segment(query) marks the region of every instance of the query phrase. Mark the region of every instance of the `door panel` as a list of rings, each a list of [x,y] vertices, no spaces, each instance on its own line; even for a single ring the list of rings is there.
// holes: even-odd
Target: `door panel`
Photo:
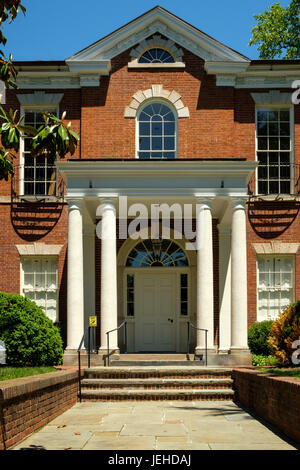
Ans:
[[[165,275],[158,273],[144,274],[140,273],[138,277],[136,285],[137,312],[136,313],[136,351],[175,351],[176,347],[176,273],[169,273]]]

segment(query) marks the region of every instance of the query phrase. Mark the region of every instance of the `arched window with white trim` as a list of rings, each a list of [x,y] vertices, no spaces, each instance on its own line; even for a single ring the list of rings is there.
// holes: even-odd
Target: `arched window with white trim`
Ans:
[[[138,136],[138,140],[137,157],[141,159],[172,159],[176,158],[177,122],[175,112],[166,104],[159,101],[154,101],[147,104],[140,111],[137,116]]]

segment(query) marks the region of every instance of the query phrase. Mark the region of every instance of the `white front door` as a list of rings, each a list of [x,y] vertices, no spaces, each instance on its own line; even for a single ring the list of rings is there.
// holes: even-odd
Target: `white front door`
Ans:
[[[136,285],[136,321],[135,348],[137,352],[142,351],[156,352],[167,351],[174,352],[176,349],[176,318],[177,314],[176,295],[176,286],[177,280],[176,273],[165,272],[166,274],[152,272],[148,274],[144,273],[138,273]]]

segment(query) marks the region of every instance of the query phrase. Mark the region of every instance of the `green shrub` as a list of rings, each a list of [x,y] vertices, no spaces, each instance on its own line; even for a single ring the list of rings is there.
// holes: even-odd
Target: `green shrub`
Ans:
[[[273,321],[269,320],[267,320],[260,322],[256,322],[252,324],[248,331],[248,343],[250,351],[254,354],[259,355],[267,356],[271,354],[271,349],[268,340],[270,333],[271,328]]]
[[[255,366],[274,366],[278,364],[278,362],[276,358],[274,356],[270,355],[266,356],[264,355],[260,355],[252,354],[252,365]]]
[[[0,292],[0,339],[4,341],[7,349],[7,364],[15,366],[45,366],[62,364],[63,348],[62,340],[58,328],[45,314],[43,310],[32,301],[20,295]]]
[[[295,351],[293,347],[293,342],[300,339],[300,299],[294,303],[288,306],[283,313],[280,314],[278,319],[274,321],[271,330],[269,340],[269,345],[270,345],[272,354],[276,357],[281,365],[289,365],[293,367],[292,356]]]

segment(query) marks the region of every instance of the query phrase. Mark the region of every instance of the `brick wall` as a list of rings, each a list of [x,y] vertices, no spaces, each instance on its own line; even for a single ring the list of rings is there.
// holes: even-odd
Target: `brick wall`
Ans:
[[[277,377],[250,369],[234,369],[232,373],[237,401],[263,419],[276,426],[295,441],[300,442],[300,380],[284,377]]]
[[[57,371],[57,372],[0,382],[0,450],[7,449],[17,443],[36,430],[45,425],[57,416],[71,407],[77,402],[78,382],[78,371]]]

